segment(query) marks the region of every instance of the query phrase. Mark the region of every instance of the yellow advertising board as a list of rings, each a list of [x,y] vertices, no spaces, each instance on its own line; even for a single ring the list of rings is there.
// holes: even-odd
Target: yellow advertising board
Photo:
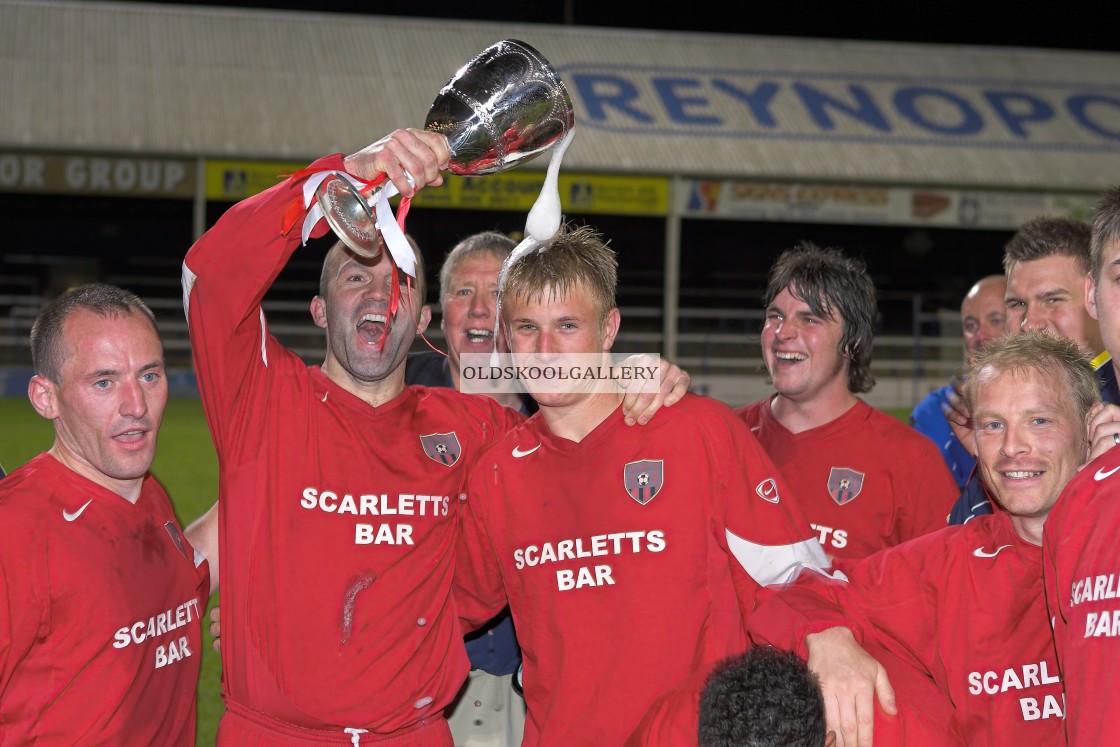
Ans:
[[[669,179],[665,177],[562,173],[558,179],[563,211],[577,213],[665,216],[669,209]],[[529,211],[539,194],[546,174],[540,171],[521,171],[477,177],[446,176],[443,187],[421,191],[414,203],[415,207],[518,211]],[[206,164],[206,199],[220,201],[236,201],[263,191],[307,164],[300,163],[209,160]]]
[[[664,177],[561,173],[558,182],[564,212],[660,216],[667,215],[669,208],[669,179]],[[446,177],[442,188],[422,191],[413,203],[416,207],[438,207],[464,209],[528,211],[539,195],[544,179],[544,172],[528,171],[497,174],[479,177]]]
[[[207,200],[236,202],[263,191],[276,184],[292,173],[305,167],[307,163],[260,161],[235,161],[207,160],[206,167],[205,193]]]

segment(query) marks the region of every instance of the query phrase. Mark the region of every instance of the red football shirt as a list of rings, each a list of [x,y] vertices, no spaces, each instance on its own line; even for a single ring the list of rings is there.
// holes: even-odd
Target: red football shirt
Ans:
[[[858,636],[869,639],[930,676],[953,703],[961,731],[969,745],[1039,745],[1056,743],[1062,728],[1061,684],[1043,592],[1041,548],[1019,538],[1006,514],[1002,512],[949,527],[872,555],[848,568],[848,585],[816,583],[808,578],[791,589],[767,595],[751,622],[751,634],[757,641],[804,650],[804,635],[826,628],[815,619],[816,593],[824,593],[829,601],[826,611],[838,604],[849,612]]]
[[[1066,488],[1046,521],[1044,532],[1046,588],[1049,608],[1055,624],[1055,638],[1066,691],[1068,744],[1075,745],[1108,744],[1120,730],[1120,707],[1115,696],[1115,680],[1120,661],[1120,553],[1117,549],[1117,536],[1120,525],[1120,449],[1111,449],[1082,469]]]
[[[860,400],[842,416],[825,425],[794,434],[774,418],[768,398],[737,410],[788,482],[793,496],[816,531],[827,554],[844,560],[856,559],[945,526],[949,511],[960,492],[935,445],[919,432]]]
[[[164,490],[152,476],[147,476],[135,504],[73,472],[48,454],[41,454],[0,481],[0,601],[0,743],[51,745],[96,744],[174,745],[193,747],[195,740],[195,698],[201,654],[201,619],[209,592],[208,565],[185,540]]]
[[[642,428],[627,428],[618,409],[579,443],[553,435],[538,414],[486,452],[471,473],[456,580],[463,588],[461,612],[477,626],[509,601],[523,652],[527,717],[524,745],[621,745],[656,697],[693,672],[746,647],[745,623],[761,585],[789,580],[806,566],[819,570],[827,561],[770,460],[730,408],[719,402],[689,395]]]
[[[386,734],[441,715],[464,681],[469,667],[451,597],[453,549],[458,527],[459,494],[468,461],[524,417],[483,397],[470,397],[451,390],[414,387],[376,409],[333,383],[316,367],[309,367],[271,335],[259,303],[297,246],[300,236],[281,237],[281,213],[295,193],[284,183],[233,207],[189,252],[184,267],[190,329],[202,400],[219,459],[223,694],[241,705],[290,724],[317,729],[359,728]],[[337,157],[318,161],[316,168],[340,168]]]

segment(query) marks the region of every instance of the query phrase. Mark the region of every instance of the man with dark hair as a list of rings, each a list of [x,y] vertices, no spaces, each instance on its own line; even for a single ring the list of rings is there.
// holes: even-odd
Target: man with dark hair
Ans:
[[[698,747],[818,747],[834,744],[835,734],[828,731],[825,721],[825,708],[819,681],[801,658],[794,653],[765,646],[751,648],[748,652],[721,661],[710,673],[700,694]]]
[[[1120,605],[1116,572],[1120,562],[1116,539],[1120,522],[1120,449],[1094,449],[1094,453],[1105,452],[1087,465],[1070,484],[1045,527],[1045,568],[1048,605],[1055,622],[1055,638],[1064,681],[1067,711],[1065,736],[1069,745],[1101,744],[1120,730],[1120,714],[1115,703],[1115,674],[1120,663]],[[1085,287],[1089,311],[1098,322],[1106,349],[1120,352],[1120,186],[1106,190],[1097,204],[1091,235],[1091,270]],[[1104,445],[1120,444],[1116,424],[1109,425]],[[1108,366],[1115,381],[1116,358]]]
[[[1021,226],[1005,246],[1003,261],[1007,282],[1007,326],[1009,330],[1020,331],[1035,329],[1070,339],[1095,355],[1103,349],[1098,324],[1086,309],[1085,278],[1090,270],[1090,228],[1085,222],[1073,219],[1044,216],[1032,220]]]
[[[137,296],[114,286],[90,284],[70,290],[43,307],[31,330],[34,373],[27,392],[34,410],[54,423],[54,445],[0,481],[0,526],[5,527],[0,549],[0,741],[15,744],[155,744],[193,747],[195,739],[195,698],[201,651],[201,614],[210,591],[208,567],[184,537],[167,495],[149,471],[168,392],[161,344],[151,311]]]
[[[524,744],[622,745],[656,697],[690,674],[746,647],[745,626],[760,586],[789,581],[800,572],[822,572],[828,562],[770,460],[731,409],[714,400],[689,395],[642,430],[626,428],[617,392],[600,388],[602,380],[563,376],[525,382],[541,411],[483,453],[468,482],[456,578],[460,592],[460,614],[477,624],[509,603],[524,654],[524,689],[528,710]],[[599,234],[587,227],[570,228],[509,266],[499,306],[512,354],[562,372],[604,371],[621,321],[616,303],[617,261]]]
[[[876,302],[874,286],[862,263],[837,251],[804,244],[783,253],[772,267],[765,294],[766,318],[761,337],[763,358],[777,394],[737,410],[791,485],[794,497],[816,531],[827,553],[846,562],[942,527],[951,504],[959,492],[935,445],[906,425],[868,405],[856,395],[870,390],[875,383],[870,368]]]
[[[1043,590],[1042,565],[1043,528],[1068,483],[1075,478],[1088,453],[1088,424],[1099,400],[1096,376],[1079,348],[1073,341],[1033,330],[993,340],[975,356],[963,393],[974,415],[973,439],[980,473],[1003,509],[963,525],[952,526],[874,554],[848,569],[849,585],[830,585],[809,579],[764,598],[750,624],[754,640],[808,652],[809,662],[827,690],[834,665],[848,660],[852,638],[873,642],[919,668],[952,701],[964,740],[977,747],[1055,744],[1063,728],[1062,691]],[[829,615],[838,603],[851,618],[846,628],[834,629],[816,619],[817,594]]]

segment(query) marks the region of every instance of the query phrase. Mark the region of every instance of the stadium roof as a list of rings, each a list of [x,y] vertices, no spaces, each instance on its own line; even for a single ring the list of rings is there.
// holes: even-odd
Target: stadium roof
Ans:
[[[522,38],[547,56],[570,88],[576,106],[577,136],[564,161],[568,170],[752,179],[792,179],[866,183],[1096,191],[1115,183],[1120,173],[1120,53],[832,41],[378,17],[157,5],[41,0],[0,0],[0,148],[300,160],[331,152],[351,152],[398,126],[420,126],[435,95],[459,66],[500,38]]]

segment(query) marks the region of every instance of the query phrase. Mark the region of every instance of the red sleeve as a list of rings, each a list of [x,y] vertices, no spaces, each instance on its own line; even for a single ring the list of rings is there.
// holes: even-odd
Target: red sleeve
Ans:
[[[749,619],[754,609],[759,588],[779,584],[789,584],[804,573],[826,577],[829,572],[829,564],[815,533],[791,497],[791,491],[760,444],[741,419],[729,409],[721,408],[720,433],[712,433],[709,442],[714,445],[714,471],[720,475],[720,482],[712,492],[717,502],[716,515],[723,518],[722,524],[715,527],[716,541],[735,561],[731,565],[744,621]]]
[[[274,360],[289,354],[269,333],[260,302],[301,241],[298,224],[287,237],[281,232],[284,214],[293,201],[301,198],[301,184],[288,180],[233,206],[188,250],[183,269],[184,300],[201,397],[218,453],[223,455],[226,445],[247,435],[242,431],[256,420],[244,415],[261,394],[254,390],[256,377]],[[342,169],[342,154],[317,160],[308,170]],[[325,221],[320,221],[312,236],[322,236],[328,231]]]
[[[949,527],[936,534],[875,553],[850,567],[848,584],[823,583],[818,579],[808,578],[794,587],[766,597],[751,622],[751,636],[757,641],[796,650],[805,655],[805,637],[831,626],[823,623],[820,613],[838,608],[843,610],[858,641],[872,637],[923,672],[931,673],[935,665],[939,620],[937,614],[936,585],[926,582],[927,574],[932,573],[934,578],[943,579],[945,563],[944,543],[961,527]]]
[[[752,641],[760,645],[771,645],[777,648],[795,651],[805,659],[808,655],[805,640],[807,636],[833,627],[842,626],[851,629],[857,641],[862,643],[864,639],[863,629],[843,607],[846,583],[814,574],[805,574],[791,585],[763,589],[758,595],[758,606],[750,619],[748,632]]]

